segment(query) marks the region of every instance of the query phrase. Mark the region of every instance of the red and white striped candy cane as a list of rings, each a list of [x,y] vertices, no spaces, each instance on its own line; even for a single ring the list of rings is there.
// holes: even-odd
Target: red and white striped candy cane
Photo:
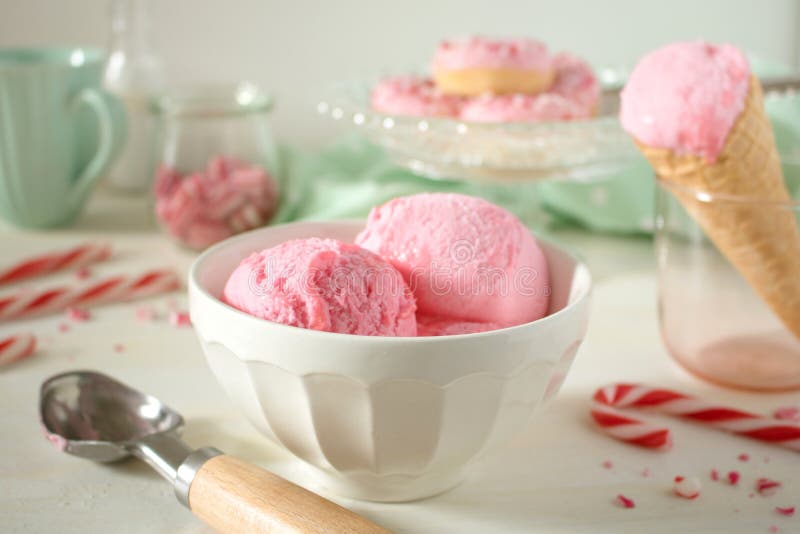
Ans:
[[[0,366],[7,365],[25,358],[33,354],[36,347],[36,338],[31,334],[25,333],[9,337],[4,339],[0,339]]]
[[[0,269],[0,285],[40,276],[62,270],[85,266],[97,262],[103,261],[109,258],[111,254],[111,245],[100,243],[86,243],[67,250],[53,252],[36,256],[22,260],[10,266]]]
[[[136,275],[119,275],[84,284],[41,290],[23,290],[7,297],[0,296],[0,321],[19,318],[36,316],[63,311],[70,307],[84,307],[103,304],[128,301],[174,290],[180,287],[179,277],[171,270],[155,270]]]
[[[651,408],[659,412],[682,417],[728,432],[800,451],[800,424],[750,413],[734,408],[715,405],[675,391],[634,384],[614,384],[599,389],[595,393],[590,415],[604,432],[621,441],[646,447],[658,448],[667,447],[671,444],[671,434],[669,428],[650,424],[622,413],[618,408]]]

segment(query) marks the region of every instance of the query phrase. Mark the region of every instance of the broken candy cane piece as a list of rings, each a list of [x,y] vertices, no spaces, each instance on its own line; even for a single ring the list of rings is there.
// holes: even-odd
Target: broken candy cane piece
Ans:
[[[184,311],[172,310],[169,314],[169,322],[172,326],[177,327],[182,327],[191,326],[191,322],[190,317],[188,313]]]
[[[692,500],[697,498],[700,494],[701,486],[700,481],[695,477],[691,477],[687,478],[682,476],[675,476],[674,481],[673,490],[676,495],[683,498]]]
[[[615,503],[620,506],[624,508],[635,508],[635,502],[631,499],[621,494],[618,494],[615,499]]]
[[[765,496],[773,495],[782,485],[781,483],[767,478],[759,478],[756,482],[756,490],[760,495]]]

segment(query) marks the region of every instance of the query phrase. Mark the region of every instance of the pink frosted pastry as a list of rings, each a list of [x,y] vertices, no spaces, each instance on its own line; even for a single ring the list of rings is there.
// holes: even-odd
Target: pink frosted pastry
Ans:
[[[547,48],[543,43],[529,39],[490,39],[478,36],[444,41],[440,44],[433,57],[431,68],[437,86],[443,93],[464,96],[476,96],[484,93],[503,94],[518,93],[535,94],[547,90],[553,82],[554,76],[553,62]]]
[[[601,93],[601,87],[591,67],[581,59],[566,53],[560,53],[554,59],[554,66],[556,73],[556,78],[548,93],[563,96],[580,107],[585,117],[593,116],[596,112]]]
[[[478,122],[525,122],[548,121],[561,121],[572,120],[587,117],[586,113],[576,104],[563,96],[547,93],[539,95],[525,95],[521,94],[507,95],[486,95],[473,99],[462,107],[460,118],[465,121]]]
[[[163,165],[157,170],[154,187],[156,216],[162,228],[175,239],[192,249],[202,249],[237,233],[262,226],[270,220],[277,209],[279,200],[277,184],[271,176],[261,167],[245,164],[234,159],[218,156],[211,159],[205,169],[185,176],[169,166]]]
[[[372,107],[376,110],[384,113],[413,116],[427,116],[454,117],[458,115],[461,104],[461,98],[444,94],[438,90],[432,80],[409,76],[391,78],[381,81],[373,90],[371,96]]]
[[[480,323],[492,323],[502,327],[516,325],[536,320],[546,315],[549,301],[550,283],[547,262],[534,237],[513,214],[480,198],[455,194],[433,193],[398,198],[371,210],[366,227],[356,238],[356,243],[384,257],[400,271],[416,297],[419,313],[435,318]]]
[[[253,254],[241,262],[231,275],[224,288],[223,299],[229,305],[260,318],[292,326],[330,332],[374,336],[415,336],[417,332],[414,298],[400,273],[385,260],[373,253],[360,247],[330,239],[310,238],[290,241]]]
[[[595,114],[600,95],[600,86],[591,68],[583,61],[567,54],[559,54],[554,60],[556,75],[555,81],[548,91],[537,95],[514,94],[510,95],[484,95],[471,99],[462,106],[460,118],[465,121],[480,122],[513,122],[560,121],[590,118]]]

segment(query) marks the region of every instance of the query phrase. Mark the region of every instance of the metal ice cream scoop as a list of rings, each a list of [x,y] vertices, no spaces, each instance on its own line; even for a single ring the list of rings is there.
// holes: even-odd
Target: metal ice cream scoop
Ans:
[[[322,533],[327,532],[389,532],[354,513],[256,466],[227,455],[212,447],[192,449],[177,435],[184,424],[182,416],[154,397],[144,394],[100,373],[89,371],[75,371],[54,376],[43,383],[40,394],[40,416],[45,435],[59,450],[99,462],[114,462],[132,455],[146,462],[173,485],[178,499],[211,527],[220,532]]]

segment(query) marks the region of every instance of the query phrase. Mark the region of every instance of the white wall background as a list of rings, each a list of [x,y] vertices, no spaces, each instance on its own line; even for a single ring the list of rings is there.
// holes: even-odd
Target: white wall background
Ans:
[[[702,38],[730,42],[760,56],[798,66],[800,6],[796,0],[324,0],[148,0],[152,1],[154,43],[166,62],[173,82],[254,80],[273,92],[279,99],[273,122],[280,138],[312,147],[332,139],[342,126],[317,117],[314,106],[330,81],[368,76],[394,66],[424,65],[440,38],[471,33],[535,36],[549,43],[552,49],[570,49],[599,65],[631,64],[643,53],[670,40]],[[108,34],[108,0],[0,0],[0,46],[56,44],[106,45]]]

